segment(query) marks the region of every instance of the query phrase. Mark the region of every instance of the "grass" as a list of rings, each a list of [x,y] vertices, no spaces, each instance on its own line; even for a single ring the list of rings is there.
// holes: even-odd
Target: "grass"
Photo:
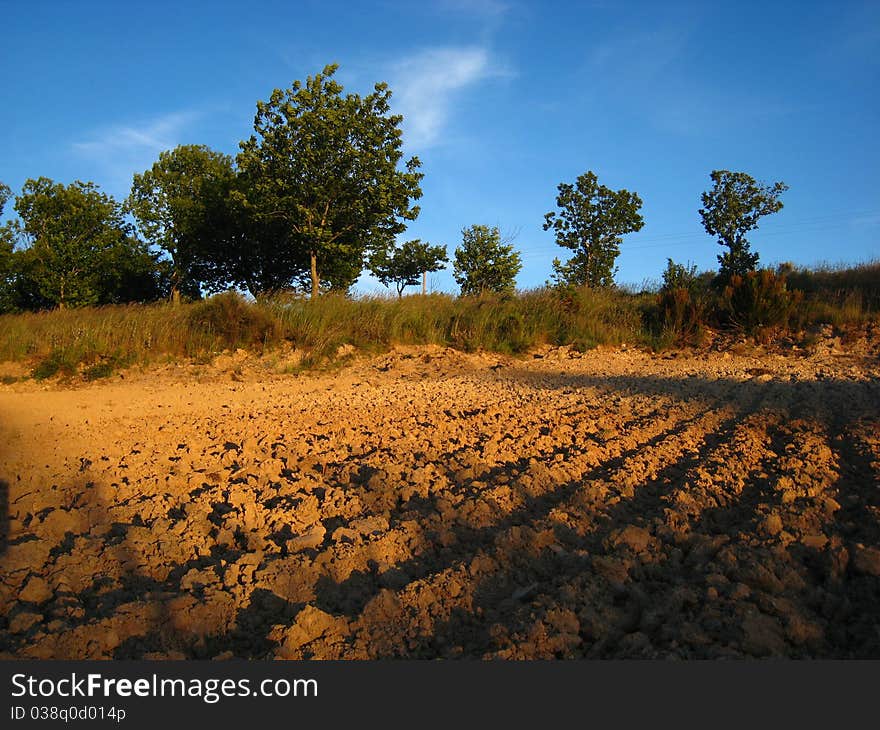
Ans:
[[[110,376],[122,366],[151,363],[164,358],[187,358],[206,363],[219,351],[241,348],[265,354],[287,342],[304,354],[298,370],[334,362],[343,345],[376,353],[396,344],[437,344],[467,351],[484,350],[516,354],[540,345],[571,345],[582,350],[598,345],[627,343],[658,348],[672,346],[675,341],[657,327],[659,302],[657,292],[574,289],[539,289],[511,295],[459,298],[443,294],[402,297],[347,297],[330,294],[313,301],[291,295],[253,304],[230,292],[199,302],[177,306],[163,303],[0,315],[0,361],[31,362],[33,378],[80,374],[86,381]],[[803,302],[790,317],[789,328],[804,329],[813,324],[864,324],[880,315],[880,262],[850,268],[788,269],[788,288],[803,291]]]
[[[813,323],[822,323],[840,326],[865,323],[876,318],[880,312],[880,260],[847,267],[843,265],[832,266],[827,264],[811,269],[780,266],[786,274],[789,288],[803,291],[803,302],[794,324],[800,328]]]

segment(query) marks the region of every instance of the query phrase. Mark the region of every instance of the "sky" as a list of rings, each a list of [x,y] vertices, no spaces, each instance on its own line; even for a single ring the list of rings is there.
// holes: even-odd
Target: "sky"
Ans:
[[[763,182],[785,181],[784,210],[763,220],[749,238],[764,264],[851,264],[880,258],[880,2],[659,2],[483,0],[304,2],[118,2],[1,0],[3,101],[0,105],[0,179],[18,192],[27,178],[46,176],[63,183],[89,179],[120,200],[128,195],[133,174],[149,168],[161,152],[181,144],[202,144],[232,155],[252,132],[256,103],[335,62],[344,90],[367,95],[380,80],[391,85],[393,112],[402,114],[405,155],[420,157],[423,172],[421,213],[399,240],[418,238],[455,250],[463,228],[475,224],[495,225],[523,256],[519,288],[541,287],[551,276],[553,257],[567,255],[542,228],[545,213],[555,209],[556,187],[591,169],[605,186],[637,192],[643,201],[644,228],[623,238],[616,281],[637,287],[659,280],[668,258],[714,270],[721,247],[703,230],[698,212],[713,169],[744,171]],[[433,290],[457,292],[450,268],[428,276]],[[365,276],[356,287],[365,293],[381,287]]]

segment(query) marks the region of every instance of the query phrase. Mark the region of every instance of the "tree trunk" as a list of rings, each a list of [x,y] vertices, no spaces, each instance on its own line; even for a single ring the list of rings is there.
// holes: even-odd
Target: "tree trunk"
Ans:
[[[316,299],[319,295],[320,280],[318,275],[316,253],[313,249],[310,252],[311,280],[311,298]]]
[[[426,279],[427,271],[423,271],[422,278],[422,296],[426,295]]]
[[[172,285],[171,296],[172,302],[174,306],[179,306],[181,301],[180,290],[176,284]]]

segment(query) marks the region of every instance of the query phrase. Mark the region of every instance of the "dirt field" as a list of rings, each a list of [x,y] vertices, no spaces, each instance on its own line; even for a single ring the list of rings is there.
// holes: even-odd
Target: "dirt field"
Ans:
[[[4,658],[425,658],[880,657],[880,374],[877,345],[826,340],[810,350],[774,355],[748,349],[676,356],[621,349],[578,353],[552,348],[518,359],[429,348],[399,350],[324,375],[277,375],[243,353],[220,357],[213,366],[168,367],[76,387],[25,382],[0,387],[0,655]]]

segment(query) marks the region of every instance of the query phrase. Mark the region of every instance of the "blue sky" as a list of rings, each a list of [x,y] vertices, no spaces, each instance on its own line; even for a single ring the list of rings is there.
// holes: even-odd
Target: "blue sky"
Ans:
[[[162,150],[197,142],[233,155],[251,131],[256,101],[336,61],[345,90],[368,94],[376,80],[391,84],[394,110],[403,114],[405,149],[424,163],[422,214],[403,236],[447,244],[450,253],[461,240],[461,228],[476,223],[498,226],[524,256],[519,287],[539,286],[550,276],[552,257],[566,254],[542,228],[544,213],[554,209],[557,184],[592,169],[604,185],[638,192],[644,202],[645,228],[624,238],[617,281],[635,284],[660,277],[667,257],[713,269],[720,248],[702,229],[697,211],[712,169],[742,170],[765,182],[782,180],[790,186],[783,211],[766,219],[750,239],[764,263],[858,262],[880,257],[880,93],[880,2],[756,2],[714,3],[487,0],[340,2],[28,2],[1,0],[4,104],[0,105],[0,179],[17,191],[27,177],[47,176],[60,181],[91,180],[121,200],[127,194],[133,173],[147,169]],[[430,276],[434,289],[456,291],[450,271]]]

